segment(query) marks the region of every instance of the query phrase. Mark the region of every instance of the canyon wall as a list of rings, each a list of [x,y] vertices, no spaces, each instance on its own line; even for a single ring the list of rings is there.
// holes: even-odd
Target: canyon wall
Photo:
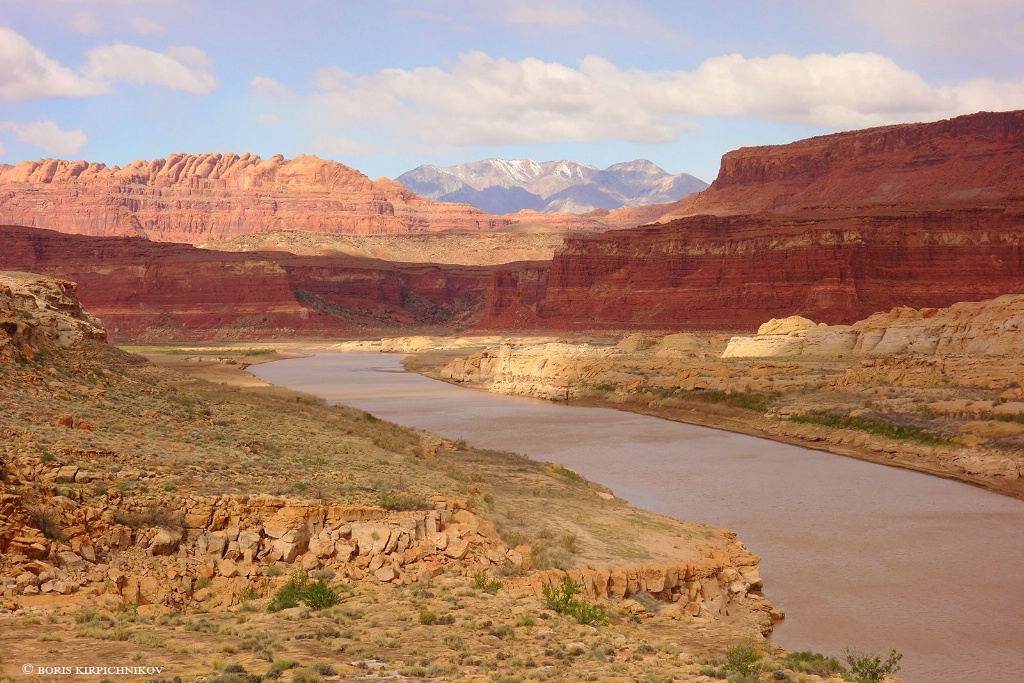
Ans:
[[[894,125],[817,137],[782,145],[741,148],[723,155],[719,175],[708,190],[688,198],[662,220],[701,214],[721,215],[816,212],[861,214],[865,207],[929,210],[951,206],[980,206],[1024,199],[1024,111],[1005,112],[984,112],[931,123]]]
[[[280,155],[265,159],[247,153],[242,155],[213,153],[196,155],[177,154],[151,161],[137,161],[122,167],[87,162],[50,159],[22,162],[15,166],[0,166],[0,221],[93,236],[141,236],[152,240],[191,243],[285,229],[330,233],[372,234],[448,230],[487,230],[509,225],[509,221],[466,205],[427,201],[387,178],[374,181],[342,164],[306,155],[287,160]]]
[[[629,227],[658,217],[677,205],[664,205],[664,209],[643,207],[591,215],[521,213],[503,216],[486,213],[467,204],[427,200],[388,178],[372,179],[338,162],[302,155],[290,160],[278,155],[265,159],[253,154],[209,153],[195,155],[178,153],[163,159],[135,161],[123,167],[88,162],[48,159],[0,166],[0,222],[45,228],[71,234],[144,237],[156,241],[195,244],[284,230],[294,230],[322,234],[397,234],[460,231],[475,232],[508,229],[580,230],[593,231]]]
[[[537,287],[538,276],[523,285],[499,271],[493,278],[481,329],[509,326],[508,308],[515,302],[521,327],[543,329],[754,329],[767,318],[800,315],[829,323],[851,323],[875,312],[900,306],[941,307],[960,301],[1024,292],[1024,193],[1024,111],[970,116],[932,124],[897,126],[828,136],[777,147],[743,149],[725,156],[720,177],[710,189],[694,197],[669,222],[630,230],[570,237],[555,254],[545,284]]]
[[[281,253],[234,253],[203,250],[188,245],[156,243],[144,239],[84,237],[18,226],[0,226],[0,269],[29,271],[77,282],[80,300],[102,320],[114,340],[170,339],[183,340],[309,336],[356,336],[433,325],[459,328],[477,319],[493,268],[396,263],[351,257],[304,257]]]

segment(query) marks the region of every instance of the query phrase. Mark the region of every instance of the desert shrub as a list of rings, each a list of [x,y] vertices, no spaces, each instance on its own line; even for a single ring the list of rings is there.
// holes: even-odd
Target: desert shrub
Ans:
[[[593,605],[577,597],[581,591],[581,585],[567,578],[564,578],[558,587],[545,586],[542,591],[545,604],[551,609],[561,614],[566,614],[573,617],[582,624],[593,625],[602,624],[607,621],[607,615],[603,607],[599,605]]]
[[[42,532],[45,537],[51,540],[63,541],[66,537],[60,513],[53,509],[42,507],[33,507],[28,509],[29,514],[33,524]]]
[[[329,663],[316,663],[311,668],[317,673],[323,676],[334,676],[338,675],[337,670]]]
[[[918,427],[896,425],[880,420],[856,417],[823,412],[794,416],[788,419],[794,422],[820,425],[835,428],[852,429],[898,440],[911,441],[927,445],[938,445],[949,444],[948,440],[930,433]]]
[[[495,579],[490,579],[484,572],[480,572],[474,575],[474,586],[476,589],[484,591],[491,594],[495,593],[502,588],[502,581]]]
[[[437,621],[437,617],[436,613],[428,609],[422,608],[419,614],[419,623],[425,625],[434,625]]]
[[[332,607],[338,603],[340,599],[338,595],[334,589],[321,579],[307,585],[299,599],[308,607],[314,610],[320,610]]]
[[[292,674],[292,683],[319,683],[321,676],[318,672],[310,668],[296,668]]]
[[[251,586],[246,586],[239,592],[238,597],[240,601],[245,602],[252,600],[259,599],[259,594],[255,587]]]
[[[268,612],[275,612],[298,606],[300,602],[313,610],[320,610],[334,606],[341,600],[334,589],[321,579],[311,583],[308,574],[304,572],[295,572],[284,585],[276,593],[268,606]]]
[[[392,511],[427,510],[432,509],[433,506],[423,496],[389,490],[381,492],[378,496],[378,503],[382,508]]]
[[[755,665],[760,658],[760,654],[751,646],[747,644],[740,644],[728,649],[725,654],[726,660],[723,668],[740,673],[741,675],[746,676],[753,672]]]
[[[844,654],[851,673],[859,683],[878,683],[884,676],[898,672],[901,668],[899,661],[903,658],[902,654],[893,649],[887,659],[883,661],[880,654],[869,655],[847,649]]]
[[[802,651],[787,654],[782,660],[782,664],[795,672],[817,675],[823,677],[828,677],[845,673],[846,669],[836,658],[827,656],[823,654],[809,651]]]
[[[114,518],[117,523],[136,528],[142,528],[157,527],[169,529],[184,529],[184,518],[182,514],[161,506],[152,505],[142,512],[127,512],[119,509],[114,512]]]

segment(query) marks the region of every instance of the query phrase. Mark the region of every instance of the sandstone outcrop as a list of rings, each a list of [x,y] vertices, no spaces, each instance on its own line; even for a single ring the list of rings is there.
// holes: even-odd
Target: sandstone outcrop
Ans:
[[[302,257],[284,253],[232,253],[198,249],[188,245],[154,243],[144,239],[86,237],[17,226],[0,226],[0,269],[30,271],[77,282],[77,294],[93,314],[103,320],[109,333],[116,339],[202,339],[364,335],[399,330],[406,327],[442,326],[459,330],[482,316],[483,296],[494,269],[485,267],[403,264],[345,256]],[[516,272],[520,266],[501,266]]]
[[[733,337],[721,357],[727,358],[817,355],[832,356],[852,355],[859,356],[909,354],[923,355],[1020,356],[1024,347],[1024,295],[1007,295],[986,301],[958,303],[943,309],[902,307],[876,314],[848,326],[815,325],[805,318],[790,318],[763,324],[755,337]]]
[[[76,295],[75,283],[45,277],[31,273],[0,271],[0,361],[16,359],[32,360],[38,352],[71,345],[85,339],[106,340],[106,333],[101,322],[83,308]]]
[[[834,135],[773,147],[740,150],[724,157],[720,178],[660,225],[568,238],[546,271],[523,283],[499,271],[494,276],[481,329],[518,325],[520,329],[663,330],[679,328],[753,330],[767,318],[799,315],[830,324],[849,324],[877,311],[902,306],[934,308],[1024,291],[1024,247],[1021,240],[1024,210],[1019,190],[1022,181],[1024,112],[980,113],[937,123],[896,126]]]

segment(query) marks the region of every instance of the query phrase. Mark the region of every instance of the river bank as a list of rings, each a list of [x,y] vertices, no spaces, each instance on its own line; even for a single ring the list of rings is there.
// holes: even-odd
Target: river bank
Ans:
[[[777,626],[772,639],[786,647],[841,654],[844,646],[882,651],[895,646],[905,653],[906,679],[934,682],[966,680],[984,673],[985,680],[1015,681],[1021,633],[1014,623],[1023,599],[1014,559],[1024,543],[1016,531],[1022,503],[951,481],[788,446],[779,443],[617,411],[464,390],[400,370],[398,357],[374,353],[328,354],[254,368],[262,377],[301,386],[332,401],[356,406],[390,420],[493,448],[526,452],[534,459],[556,461],[606,485],[634,505],[680,518],[704,520],[714,526],[732,528],[761,556],[767,596],[787,611],[787,619]]]
[[[1012,385],[1021,362],[998,359],[993,363],[1003,383],[988,377],[959,384],[944,378],[957,369],[952,361],[936,379],[922,375],[916,366],[936,364],[933,359],[902,356],[894,358],[720,358],[728,339],[723,335],[674,335],[621,342],[505,339],[501,343],[482,347],[449,347],[446,340],[420,341],[385,340],[382,347],[406,351],[405,368],[432,378],[492,392],[534,397],[575,405],[608,407],[758,437],[960,481],[1024,500],[1024,406]],[[959,357],[954,360],[978,373],[979,360]]]

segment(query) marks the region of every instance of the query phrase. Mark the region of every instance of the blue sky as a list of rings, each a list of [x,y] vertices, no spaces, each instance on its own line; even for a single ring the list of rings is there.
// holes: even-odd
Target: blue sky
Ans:
[[[973,111],[1024,109],[1024,3],[1019,0],[720,0],[715,2],[594,0],[380,0],[373,2],[314,0],[34,0],[0,0],[0,164],[55,156],[121,165],[178,152],[252,152],[262,156],[312,154],[340,161],[373,177],[393,177],[423,163],[444,165],[490,157],[577,160],[599,166],[646,157],[671,172],[688,172],[711,181],[724,152],[744,145],[779,144],[812,135],[897,122],[935,120]]]

